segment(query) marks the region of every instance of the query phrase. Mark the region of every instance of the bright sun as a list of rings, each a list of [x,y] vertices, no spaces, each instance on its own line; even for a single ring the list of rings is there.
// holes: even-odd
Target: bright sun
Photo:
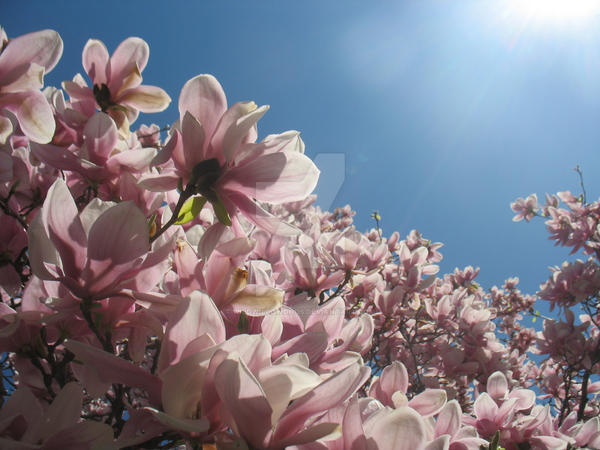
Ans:
[[[567,21],[584,19],[600,13],[600,0],[510,0],[510,9],[519,14],[525,15],[534,20]]]

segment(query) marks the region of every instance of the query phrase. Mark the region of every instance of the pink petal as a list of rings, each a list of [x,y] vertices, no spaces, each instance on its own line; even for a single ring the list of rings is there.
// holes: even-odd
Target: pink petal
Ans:
[[[131,107],[145,113],[151,113],[160,112],[164,110],[170,105],[171,99],[163,89],[153,86],[144,85],[122,92],[119,96],[119,104]]]
[[[486,419],[493,422],[496,418],[496,414],[498,411],[498,407],[491,397],[485,392],[479,395],[476,400],[474,404],[474,411],[476,415],[478,420]]]
[[[70,426],[75,424],[80,420],[80,416],[83,398],[83,392],[81,387],[75,382],[70,382],[63,387],[45,413],[45,420],[40,423],[39,434],[42,439],[46,438],[60,430],[66,429]]]
[[[74,424],[66,429],[58,431],[46,440],[43,445],[43,449],[54,450],[75,450],[85,448],[104,448],[108,449],[113,448],[113,432],[111,427],[105,424],[90,420]]]
[[[362,450],[366,448],[366,439],[363,428],[359,404],[357,398],[353,398],[350,402],[345,412],[342,425],[344,448],[351,450]]]
[[[239,312],[243,311],[249,316],[263,316],[280,308],[283,302],[284,293],[281,290],[265,286],[253,285],[247,285],[242,291],[233,298],[229,304],[223,308],[225,310],[230,309],[235,312]]]
[[[394,392],[399,391],[406,393],[409,385],[409,380],[406,368],[400,361],[394,361],[391,365],[387,366],[382,372],[379,381],[381,390],[389,396],[391,396]]]
[[[180,118],[183,119],[186,110],[199,121],[203,128],[206,136],[212,136],[219,121],[227,109],[227,102],[225,94],[220,84],[212,75],[205,74],[196,76],[187,82],[182,89],[179,99],[179,108]]]
[[[30,139],[35,142],[42,143],[47,143],[51,141],[55,131],[55,123],[52,109],[45,97],[40,91],[28,91],[24,92],[7,94],[0,96],[0,108],[5,108],[14,114],[17,118],[22,131]]]
[[[221,315],[211,299],[207,294],[195,291],[187,298],[181,300],[168,322],[159,361],[160,370],[179,361],[186,346],[195,339],[204,334],[209,334],[215,343],[222,343],[225,339],[225,327]]]
[[[461,423],[462,410],[461,410],[460,406],[456,400],[451,400],[443,407],[438,416],[435,426],[435,433],[437,436],[445,434],[452,436],[454,436],[460,427]]]
[[[277,440],[282,439],[299,431],[306,420],[311,416],[320,412],[324,412],[333,407],[343,402],[355,393],[358,388],[366,381],[370,374],[370,369],[357,363],[350,366],[332,376],[308,393],[294,402],[285,412],[280,421],[275,434]]]
[[[32,63],[24,67],[24,70],[20,71],[18,75],[14,73],[14,79],[10,82],[5,81],[2,87],[2,91],[6,93],[13,92],[19,92],[31,90],[39,90],[43,88],[44,67],[34,63]],[[13,74],[10,74],[12,79]]]
[[[86,72],[92,81],[92,85],[98,85],[107,84],[107,68],[109,60],[109,56],[108,51],[105,46],[101,41],[94,39],[89,39],[84,47],[82,57],[82,64]]]
[[[294,435],[280,441],[270,444],[276,448],[289,448],[287,446],[307,444],[309,445],[314,443],[331,441],[338,439],[342,434],[342,426],[338,423],[333,423],[323,422],[313,426],[310,426]],[[306,447],[302,446],[303,450]]]
[[[235,427],[241,436],[255,447],[264,449],[271,433],[271,418],[272,410],[259,383],[246,366],[240,359],[228,359],[222,362],[215,373],[215,385],[221,399],[235,423]]]
[[[345,321],[345,303],[341,297],[338,297],[333,300],[328,302],[317,309],[309,316],[305,324],[305,328],[308,329],[316,323],[322,323],[325,330],[331,341],[339,336]]]
[[[110,60],[110,82],[108,87],[113,95],[117,94],[127,77],[134,73],[143,71],[147,63],[149,56],[149,48],[146,42],[139,38],[135,37],[131,37],[121,43],[114,52]]]
[[[403,407],[393,410],[382,410],[369,420],[365,425],[365,433],[367,436],[367,449],[373,449],[413,450],[422,448],[426,441],[426,432],[424,420],[417,412],[408,407]]]
[[[515,410],[525,410],[529,409],[535,405],[536,397],[535,392],[529,389],[515,389],[509,393],[509,398],[514,398],[519,399],[515,405]]]
[[[60,266],[60,256],[56,248],[50,240],[47,235],[42,222],[41,214],[37,214],[31,223],[28,230],[28,234],[29,248],[28,246],[29,259],[32,272],[39,278],[49,280],[54,278],[52,274],[45,268],[45,262],[56,266]]]
[[[12,158],[6,153],[2,152],[0,155],[0,181],[3,182],[10,181],[12,177]],[[11,120],[6,117],[0,115],[0,144],[5,144],[8,138],[13,132],[13,126]]]
[[[43,30],[24,35],[11,39],[0,55],[0,77],[20,66],[27,65],[31,63],[35,63],[45,68],[47,73],[52,70],[62,55],[63,48],[63,44],[62,40],[57,32],[53,30]]]
[[[191,433],[203,433],[209,430],[210,424],[205,418],[197,419],[191,419],[175,417],[155,409],[146,407],[146,410],[152,413],[160,423],[171,429],[180,430]]]
[[[176,163],[182,164],[183,163],[186,169],[191,173],[193,168],[200,162],[205,159],[203,150],[205,139],[205,132],[201,123],[188,111],[186,111],[181,122],[183,148],[182,161],[176,160]],[[178,156],[176,152],[174,156]]]
[[[112,264],[119,264],[134,260],[148,252],[150,248],[147,222],[145,216],[133,202],[122,202],[105,211],[95,222],[90,229],[87,255],[89,259],[101,261],[110,260]]]
[[[310,360],[315,360],[324,352],[327,347],[329,337],[322,324],[318,324],[318,326],[314,326],[309,330],[278,345],[273,350],[273,358],[277,358],[285,353],[291,354],[300,352],[307,354]]]
[[[90,162],[81,159],[71,152],[66,148],[49,144],[38,144],[31,142],[30,147],[33,154],[39,159],[54,168],[61,170],[66,170],[73,171],[92,179],[101,180],[105,173],[104,169]]]
[[[83,131],[85,145],[89,155],[89,160],[96,164],[103,165],[117,145],[118,137],[117,127],[111,117],[104,113],[98,112],[88,120]]]
[[[450,445],[450,436],[446,435],[439,437],[432,441],[428,443],[428,445],[424,447],[424,450],[448,450]]]
[[[247,141],[246,137],[259,119],[266,113],[269,107],[265,106],[257,108],[255,102],[241,102],[234,105],[224,114],[210,143],[213,152],[221,153],[225,156],[225,160],[229,162],[233,161],[240,146]]]
[[[57,179],[49,190],[41,212],[43,225],[48,236],[60,254],[64,273],[71,278],[78,279],[79,275],[85,264],[85,253],[88,242],[81,222],[78,216],[78,210],[67,186],[62,179]]]
[[[152,402],[156,404],[160,403],[160,396],[161,384],[159,378],[123,359],[117,357],[102,350],[80,342],[71,340],[66,340],[64,346],[76,355],[76,359],[94,371],[99,380],[108,383],[118,383],[140,388],[146,390],[149,394]]]
[[[233,191],[226,191],[226,198],[237,207],[240,211],[248,220],[264,230],[272,234],[282,236],[296,236],[301,232],[291,225],[286,223],[269,213],[257,203],[249,198],[244,194]]]
[[[493,399],[499,399],[503,398],[508,391],[508,383],[506,378],[502,372],[497,371],[490,375],[487,382],[487,391]]]
[[[278,152],[262,156],[238,168],[234,168],[223,177],[222,183],[227,189],[241,192],[251,198],[278,204],[288,202],[303,200],[313,191],[316,186],[320,172],[309,158],[302,154],[295,152]]]
[[[152,148],[141,148],[143,149],[127,150],[117,154],[109,158],[106,164],[107,168],[114,173],[119,173],[121,168],[124,168],[136,172],[142,171],[148,167],[156,155],[157,151]]]
[[[417,411],[424,417],[428,417],[437,414],[442,409],[446,402],[447,398],[446,390],[441,389],[427,389],[422,392],[409,401],[408,406],[409,406]]]
[[[173,172],[169,173],[161,174],[151,174],[140,177],[139,185],[144,188],[152,192],[167,192],[173,190],[177,188],[178,184],[179,177]]]

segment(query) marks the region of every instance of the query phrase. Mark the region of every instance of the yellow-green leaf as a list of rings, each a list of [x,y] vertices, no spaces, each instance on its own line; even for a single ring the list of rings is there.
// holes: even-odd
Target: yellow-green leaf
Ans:
[[[186,201],[181,209],[177,221],[174,223],[180,225],[185,224],[191,221],[199,214],[207,200],[203,197],[192,197]]]
[[[232,225],[231,219],[221,199],[217,195],[217,200],[212,203],[215,214],[220,222],[224,225],[228,226]]]

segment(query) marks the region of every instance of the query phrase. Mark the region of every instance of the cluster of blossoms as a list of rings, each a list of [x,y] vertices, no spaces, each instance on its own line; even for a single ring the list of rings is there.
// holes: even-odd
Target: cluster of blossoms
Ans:
[[[598,340],[598,270],[594,260],[558,268],[539,294],[563,308],[582,303],[588,310],[582,324],[576,326],[572,312],[565,323],[546,321],[543,332],[521,328],[519,318],[532,311],[536,298],[519,292],[516,278],[486,293],[475,281],[479,270],[471,267],[438,277],[441,244],[426,240],[416,231],[384,237],[379,226],[363,234],[353,227],[350,206],[326,213],[314,206],[313,190],[320,176],[296,130],[258,138],[257,123],[269,108],[248,101],[228,105],[222,86],[210,75],[198,75],[185,83],[178,98],[179,119],[166,132],[154,124],[131,129],[139,114],[165,110],[171,99],[161,88],[142,84],[142,72],[148,62],[149,46],[139,38],[127,38],[111,55],[99,40],[89,40],[83,51],[83,66],[91,84],[79,74],[61,88],[43,87],[43,77],[60,59],[63,44],[57,32],[46,30],[11,39],[0,29],[0,341],[3,404],[0,413],[0,448],[109,448],[414,449],[561,449],[600,446],[597,393],[600,354]],[[594,207],[563,195],[571,211],[560,211],[553,197],[546,208],[553,237],[596,256]],[[513,206],[527,220],[540,209],[532,197]],[[533,351],[548,357],[539,365],[529,358]]]

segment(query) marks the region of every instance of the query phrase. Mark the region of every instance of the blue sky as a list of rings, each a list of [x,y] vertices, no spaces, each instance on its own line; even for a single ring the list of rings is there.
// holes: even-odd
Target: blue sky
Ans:
[[[432,0],[361,2],[352,0],[338,1],[122,1],[85,2],[28,0],[0,3],[0,19],[10,37],[45,28],[57,29],[65,43],[63,58],[55,70],[46,77],[46,84],[57,85],[81,70],[81,51],[88,38],[102,39],[111,53],[124,38],[137,35],[150,43],[150,61],[143,74],[145,83],[163,87],[174,101],[165,113],[143,117],[138,123],[169,124],[177,118],[177,99],[184,82],[199,73],[213,73],[225,88],[229,101],[252,100],[272,107],[259,124],[259,136],[294,129],[301,130],[308,154],[322,163],[322,206],[331,208],[349,203],[358,212],[355,223],[362,231],[374,225],[369,214],[378,209],[386,235],[397,229],[403,236],[416,227],[429,239],[444,242],[442,272],[469,265],[481,267],[480,281],[486,289],[513,275],[521,277],[523,290],[534,293],[548,275],[547,266],[560,264],[569,253],[549,242],[541,219],[532,224],[513,223],[509,202],[529,194],[568,190],[581,192],[574,166],[583,168],[588,198],[593,201],[600,192],[597,174],[600,158],[600,7],[593,15],[571,20],[551,19],[516,11],[515,0]],[[337,180],[344,180],[338,192]]]

